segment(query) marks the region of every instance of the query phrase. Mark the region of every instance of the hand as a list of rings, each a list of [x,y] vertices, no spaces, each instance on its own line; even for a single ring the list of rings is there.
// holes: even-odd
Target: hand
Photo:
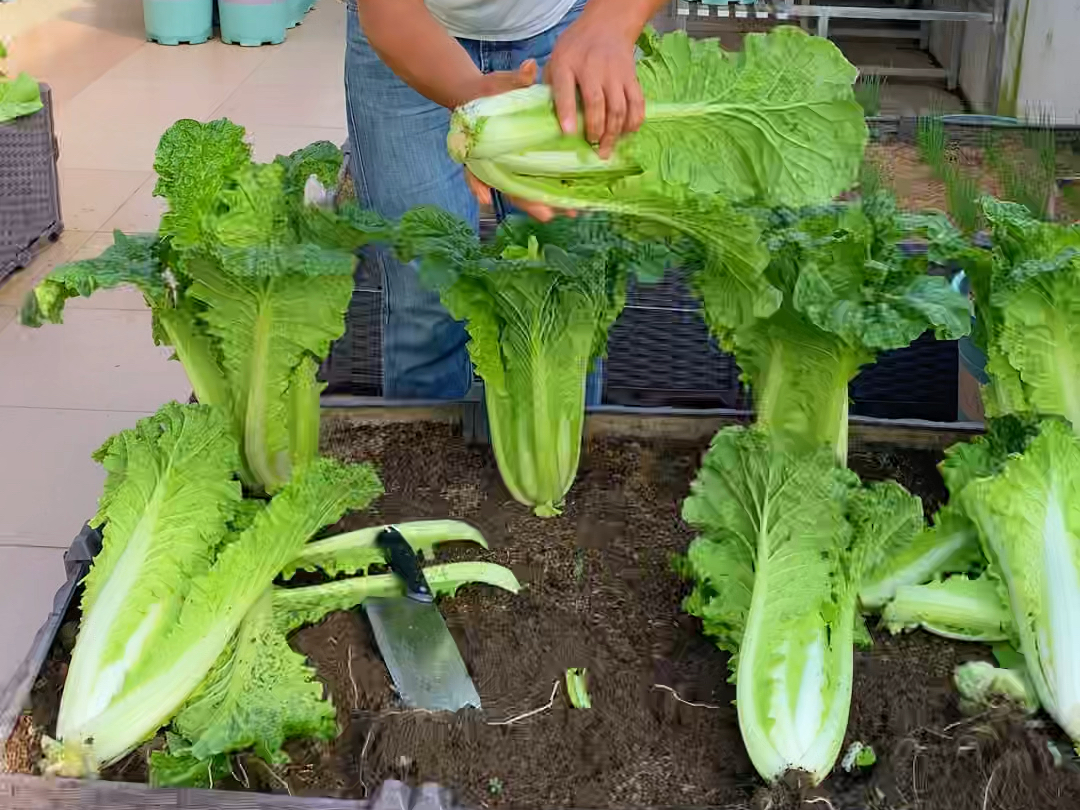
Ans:
[[[579,88],[584,109],[585,133],[590,143],[597,144],[599,155],[605,159],[610,157],[617,139],[625,133],[636,131],[645,118],[645,101],[636,75],[634,45],[641,27],[625,26],[623,31],[610,15],[590,12],[589,4],[583,13],[558,39],[547,67],[545,79],[551,85],[556,109],[563,131],[570,135],[577,131],[577,92]]]
[[[467,91],[468,100],[489,96],[534,84],[538,74],[537,63],[531,59],[526,61],[515,71],[495,72],[479,76],[475,85]],[[515,197],[506,197],[513,205],[541,222],[547,222],[554,218],[556,211],[549,206]],[[466,169],[465,176],[469,189],[481,204],[492,205],[492,189],[477,178],[473,173]]]
[[[479,98],[497,95],[512,90],[531,86],[535,83],[538,75],[538,67],[535,60],[529,59],[522,63],[520,67],[512,71],[501,71],[484,74],[477,71],[473,82],[464,90],[462,103]]]
[[[576,211],[561,211],[541,203],[507,195],[507,199],[516,207],[538,221],[546,223],[552,220],[557,214],[561,214],[572,217],[576,216]],[[471,172],[466,168],[465,177],[470,190],[481,204],[492,205],[492,190]]]

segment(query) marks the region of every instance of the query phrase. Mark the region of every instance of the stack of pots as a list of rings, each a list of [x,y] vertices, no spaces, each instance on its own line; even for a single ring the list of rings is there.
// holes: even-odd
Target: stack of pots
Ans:
[[[218,0],[221,34],[221,39],[227,43],[245,46],[256,46],[264,44],[278,44],[283,42],[292,16],[292,0]]]
[[[219,23],[221,39],[226,43],[253,46],[265,44],[278,44],[284,41],[286,29],[298,25],[309,10],[315,6],[315,0],[218,0],[215,9],[215,0],[143,0],[145,26],[147,39],[164,45],[199,44],[207,41],[212,35],[214,25]]]

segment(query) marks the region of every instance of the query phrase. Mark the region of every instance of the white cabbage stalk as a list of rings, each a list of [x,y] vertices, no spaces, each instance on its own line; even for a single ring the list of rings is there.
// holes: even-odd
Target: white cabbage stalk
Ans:
[[[1080,439],[1063,423],[1048,419],[1023,453],[1010,459],[998,475],[973,481],[959,492],[960,505],[977,525],[990,565],[990,572],[1001,582],[1008,599],[1021,652],[1042,705],[1074,741],[1080,742]]]
[[[871,577],[919,534],[923,521],[920,502],[893,482],[862,487],[854,473],[837,467],[830,448],[807,453],[781,451],[768,433],[760,429],[728,428],[715,437],[683,508],[683,519],[702,532],[689,549],[685,570],[697,584],[683,607],[703,620],[704,630],[733,655],[739,725],[752,763],[765,780],[776,781],[789,771],[803,771],[815,785],[827,776],[838,759],[847,727],[853,682],[853,647],[866,633],[857,609],[859,583]]]

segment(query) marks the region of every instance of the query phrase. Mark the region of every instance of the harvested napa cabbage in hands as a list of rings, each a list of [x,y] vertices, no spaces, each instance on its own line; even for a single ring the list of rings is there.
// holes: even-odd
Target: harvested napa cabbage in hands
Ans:
[[[868,134],[863,114],[852,90],[858,72],[831,42],[785,25],[765,35],[749,34],[740,53],[725,52],[715,40],[692,40],[683,33],[644,34],[639,43],[644,54],[637,71],[646,102],[646,118],[639,131],[621,138],[610,160],[602,160],[582,135],[562,136],[549,88],[539,85],[468,103],[453,113],[448,141],[449,153],[485,183],[504,192],[562,209],[609,212],[636,219],[644,233],[687,234],[700,246],[704,272],[721,279],[731,328],[772,312],[779,305],[779,292],[761,277],[767,260],[753,218],[733,207],[742,203],[799,207],[826,203],[855,183]]]

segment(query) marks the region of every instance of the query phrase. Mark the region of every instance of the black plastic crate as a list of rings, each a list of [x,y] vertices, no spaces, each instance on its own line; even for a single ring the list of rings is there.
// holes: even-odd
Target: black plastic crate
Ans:
[[[604,404],[649,407],[738,407],[742,400],[739,383],[739,371],[733,357],[721,351],[709,334],[696,301],[687,286],[683,272],[673,269],[659,284],[632,286],[628,294],[627,305],[609,334],[608,357],[605,367]]]
[[[630,290],[627,306],[610,332],[604,384],[604,404],[645,407],[748,408],[749,398],[739,382],[739,370],[732,356],[722,352],[710,336],[696,303],[676,272],[659,285]],[[928,333],[906,348],[884,353],[876,364],[866,368],[851,384],[852,413],[882,418],[910,418],[952,422],[957,419],[959,353],[957,341],[937,341]],[[335,343],[321,373],[329,394],[380,396],[382,392],[382,350],[383,294],[380,283],[362,271],[349,308],[346,336]]]
[[[604,404],[637,407],[748,408],[751,400],[739,381],[739,369],[733,357],[723,352],[710,336],[683,270],[670,270],[658,284],[630,286],[626,307],[609,334],[608,355],[604,367]],[[938,342],[926,334],[908,348],[882,354],[878,363],[863,370],[851,385],[853,414],[885,418],[909,418],[948,422],[957,420],[959,353],[957,342]],[[334,345],[321,373],[329,394],[375,397],[382,395],[382,351],[383,299],[382,280],[372,261],[361,258],[345,336]],[[481,213],[481,236],[490,239],[496,227],[491,210]]]
[[[332,345],[330,354],[322,365],[319,376],[327,385],[325,393],[359,396],[382,396],[382,360],[384,309],[384,298],[381,273],[365,250],[358,259],[354,280],[354,290],[347,314],[345,335]]]
[[[937,341],[931,333],[926,333],[906,348],[883,353],[875,364],[864,369],[851,384],[852,413],[865,416],[898,419],[922,419],[934,421],[955,421],[958,417],[959,341]]]

